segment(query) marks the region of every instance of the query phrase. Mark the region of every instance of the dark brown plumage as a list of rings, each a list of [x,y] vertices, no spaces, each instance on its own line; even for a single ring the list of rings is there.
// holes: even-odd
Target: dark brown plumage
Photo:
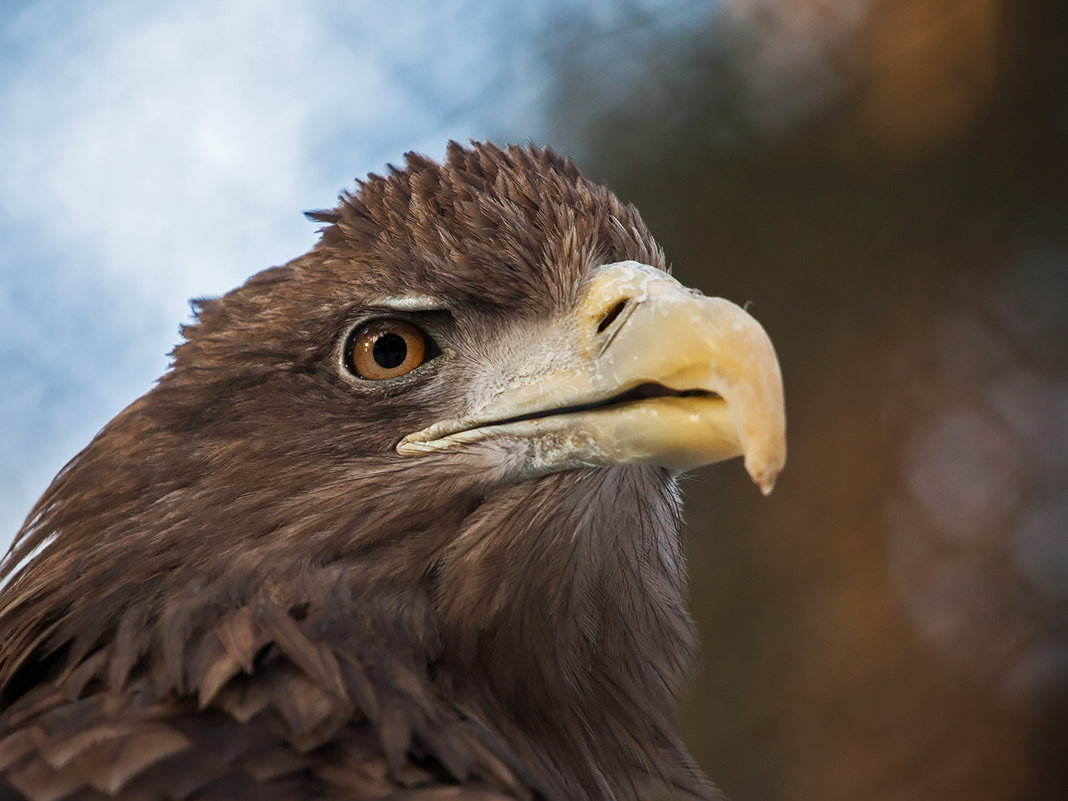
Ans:
[[[714,794],[679,741],[670,707],[693,651],[694,633],[684,610],[679,498],[671,471],[652,464],[578,467],[529,476],[513,471],[514,441],[492,439],[414,457],[396,451],[401,438],[456,415],[470,389],[505,367],[546,320],[557,320],[577,303],[595,266],[630,260],[663,269],[663,257],[637,213],[547,149],[451,146],[444,166],[410,154],[405,169],[370,178],[334,210],[310,215],[327,226],[315,249],[285,266],[266,270],[221,299],[203,301],[159,386],[127,408],[63,469],[31,513],[2,569],[11,576],[0,597],[0,798],[242,799],[629,799],[662,786],[701,798]],[[343,357],[349,331],[381,303],[420,326],[445,353],[404,378],[376,383],[352,378]],[[445,309],[416,308],[424,297],[448,299]]]

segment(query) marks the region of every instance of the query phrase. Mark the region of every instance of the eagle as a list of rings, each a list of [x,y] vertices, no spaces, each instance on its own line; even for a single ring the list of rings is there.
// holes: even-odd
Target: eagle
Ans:
[[[697,644],[687,609],[678,476],[686,470],[739,455],[757,486],[769,493],[786,460],[782,375],[770,338],[746,310],[678,284],[639,214],[550,148],[451,143],[442,162],[418,155],[358,183],[333,209],[307,213],[322,226],[317,244],[302,257],[258,273],[221,298],[198,300],[166,373],[63,468],[33,508],[0,569],[6,582],[0,595],[0,799],[97,799],[394,799],[398,801],[559,801],[718,796],[680,740],[672,710]]]

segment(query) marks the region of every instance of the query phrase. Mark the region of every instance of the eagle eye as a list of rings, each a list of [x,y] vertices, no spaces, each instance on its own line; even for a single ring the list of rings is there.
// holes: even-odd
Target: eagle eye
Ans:
[[[433,341],[415,325],[400,319],[377,319],[365,323],[357,328],[350,338],[346,362],[351,371],[360,378],[377,381],[405,375],[437,355],[439,351]]]

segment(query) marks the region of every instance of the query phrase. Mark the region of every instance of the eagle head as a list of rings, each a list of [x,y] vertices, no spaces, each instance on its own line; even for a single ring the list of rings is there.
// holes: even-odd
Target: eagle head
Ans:
[[[295,787],[295,797],[367,798],[446,785],[487,795],[429,795],[425,798],[630,798],[659,785],[705,797],[711,792],[679,740],[670,708],[693,651],[694,635],[685,608],[677,474],[739,454],[760,489],[770,491],[785,459],[782,385],[774,350],[764,330],[740,307],[680,286],[637,212],[547,148],[450,145],[444,164],[414,155],[384,177],[371,175],[333,209],[309,214],[325,227],[310,253],[254,276],[222,298],[194,302],[195,315],[158,386],[123,411],[63,469],[32,512],[3,568],[10,580],[0,596],[2,728],[20,744],[4,778],[29,797],[46,797],[57,786],[150,794],[179,773],[205,793],[225,778],[231,797],[268,797],[270,788]],[[140,756],[107,759],[52,719],[78,705],[93,726],[111,726]],[[249,761],[270,745],[295,767],[256,773]],[[206,747],[207,729],[226,733],[227,758]]]

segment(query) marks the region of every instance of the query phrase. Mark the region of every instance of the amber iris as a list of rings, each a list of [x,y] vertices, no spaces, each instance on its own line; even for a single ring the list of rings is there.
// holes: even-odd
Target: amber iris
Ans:
[[[352,369],[360,378],[375,380],[394,378],[410,372],[427,360],[427,338],[420,329],[406,321],[394,319],[382,319],[368,322],[361,326],[352,337],[350,355]]]

